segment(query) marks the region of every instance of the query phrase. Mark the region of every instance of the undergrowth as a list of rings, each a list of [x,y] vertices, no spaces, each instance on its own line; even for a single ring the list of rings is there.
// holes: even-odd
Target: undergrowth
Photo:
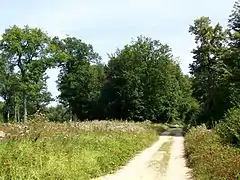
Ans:
[[[190,129],[190,131],[186,134],[185,139],[185,147],[186,155],[188,160],[188,164],[193,170],[193,175],[195,179],[200,180],[232,180],[237,179],[240,172],[240,149],[234,147],[226,144],[215,131],[207,130],[206,126],[198,126],[200,127]]]
[[[240,109],[239,107],[235,107],[235,108],[230,109],[226,114],[223,120],[214,128],[215,130],[223,140],[224,142],[235,146],[240,148]]]

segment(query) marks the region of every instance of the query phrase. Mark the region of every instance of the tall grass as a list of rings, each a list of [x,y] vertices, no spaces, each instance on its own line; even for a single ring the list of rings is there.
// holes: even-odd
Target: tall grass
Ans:
[[[189,166],[193,169],[193,175],[196,180],[237,180],[237,176],[239,176],[240,170],[240,149],[230,146],[222,142],[222,140],[215,131],[211,131],[207,130],[205,126],[201,126],[199,127],[190,129],[190,131],[186,134],[185,139],[185,144],[186,154],[188,161]]]
[[[154,128],[150,125],[139,124],[119,122],[98,121],[78,123],[48,123],[41,121],[32,122],[25,124],[4,124],[0,125],[0,130],[9,133],[9,137],[0,143],[0,173],[2,179],[82,179],[86,180],[112,172],[116,170],[127,162],[135,154],[151,144],[157,139],[158,134]],[[165,128],[158,125],[157,131],[163,131]]]

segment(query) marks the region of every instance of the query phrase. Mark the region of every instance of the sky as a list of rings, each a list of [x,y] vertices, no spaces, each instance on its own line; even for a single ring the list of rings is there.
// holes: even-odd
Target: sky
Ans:
[[[105,63],[108,61],[107,53],[114,53],[117,48],[121,48],[126,44],[130,43],[132,39],[142,35],[155,39],[167,44],[171,47],[175,57],[179,57],[182,70],[184,73],[188,73],[188,66],[192,61],[191,51],[194,47],[194,37],[188,33],[189,25],[193,24],[194,20],[202,16],[207,16],[211,18],[213,23],[219,23],[226,27],[228,18],[235,0],[117,0],[42,0],[38,1],[28,0],[0,0],[0,16],[2,17],[0,23],[0,33],[3,33],[5,29],[13,25],[23,26],[28,25],[31,27],[37,27],[41,28],[51,36],[65,37],[66,34],[82,39],[85,42],[93,45],[95,51],[99,53]],[[57,68],[47,71],[49,77],[48,84],[48,89],[55,98],[59,93],[56,87],[56,83],[58,72]]]

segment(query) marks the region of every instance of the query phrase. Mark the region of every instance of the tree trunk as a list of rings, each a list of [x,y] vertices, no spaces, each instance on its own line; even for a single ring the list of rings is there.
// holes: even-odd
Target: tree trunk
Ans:
[[[19,106],[17,106],[17,121],[20,122],[20,115]]]
[[[9,116],[9,110],[7,113],[7,122],[9,122],[9,118],[10,114]]]
[[[9,122],[10,114],[8,109],[7,112],[7,122]]]
[[[70,108],[70,122],[74,121],[73,120],[72,110]]]
[[[14,121],[17,122],[17,106],[15,102],[14,113]]]
[[[14,98],[14,121],[17,122],[17,108],[16,95]]]
[[[27,97],[25,93],[24,94],[23,96],[24,100],[24,106],[23,104],[24,108],[24,119],[23,117],[24,122],[27,122]]]

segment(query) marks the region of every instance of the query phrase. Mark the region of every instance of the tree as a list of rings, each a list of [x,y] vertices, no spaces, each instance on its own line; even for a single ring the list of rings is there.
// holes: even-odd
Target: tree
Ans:
[[[48,60],[49,53],[48,52],[48,47],[50,38],[41,29],[35,28],[31,28],[27,26],[21,28],[14,26],[6,30],[2,36],[2,40],[0,42],[0,47],[1,53],[3,58],[6,59],[18,76],[19,77],[18,81],[20,85],[19,88],[21,93],[22,93],[21,97],[23,100],[24,117],[24,121],[28,120],[27,119],[27,109],[28,101],[31,95],[29,94],[36,92],[40,92],[42,81],[44,81],[44,74],[46,70],[52,63]]]
[[[68,37],[62,40],[58,38],[53,38],[52,48],[56,52],[55,57],[58,63],[61,70],[58,79],[58,86],[60,93],[59,97],[62,103],[69,107],[69,110],[81,120],[89,119],[93,119],[95,116],[95,106],[97,105],[101,87],[104,77],[103,66],[99,63],[100,59],[97,53],[95,53],[92,46],[84,43],[80,39]],[[94,63],[95,65],[90,64]]]
[[[229,52],[226,57],[225,60],[225,64],[227,64],[228,68],[231,73],[231,75],[229,78],[229,84],[231,96],[231,101],[234,107],[235,106],[240,105],[240,1],[236,1],[231,16],[230,14],[229,24],[230,34],[229,32],[230,37],[229,46]]]
[[[37,86],[29,93],[28,97],[28,105],[27,105],[29,113],[32,114],[33,114],[38,111],[43,111],[47,105],[49,105],[50,102],[54,100],[50,92],[48,92],[47,88],[46,79],[49,77],[45,76],[42,80],[38,82],[38,86]]]
[[[117,50],[115,54],[111,55],[106,72],[107,76],[104,87],[102,90],[101,100],[104,104],[106,116],[110,118],[127,119],[138,121],[150,120],[156,122],[162,122],[178,120],[180,116],[181,112],[179,112],[183,98],[182,94],[187,94],[181,92],[185,90],[182,87],[184,81],[180,82],[180,79],[185,79],[185,77],[182,73],[178,64],[174,59],[171,53],[171,49],[166,45],[162,44],[158,41],[143,37],[138,37],[136,41],[133,41],[131,45],[127,45],[121,50]]]
[[[47,117],[49,121],[56,122],[65,122],[69,121],[70,117],[70,114],[69,114],[67,109],[62,105],[58,105],[55,107],[49,107],[45,108],[45,112],[46,116]]]
[[[190,64],[190,72],[193,76],[193,82],[194,94],[197,99],[200,103],[202,107],[202,112],[200,118],[200,123],[206,123],[209,125],[213,125],[213,122],[218,121],[222,117],[224,113],[229,107],[229,96],[227,86],[227,80],[229,76],[229,72],[227,67],[224,62],[225,53],[227,52],[226,41],[226,33],[220,25],[212,26],[211,21],[208,17],[202,17],[199,19],[195,20],[194,25],[190,26],[189,31],[191,34],[195,35],[195,41],[198,47],[192,51],[194,60],[192,64]]]
[[[6,59],[1,56],[0,59],[0,95],[3,99],[5,101],[3,109],[3,116],[4,116],[6,121],[8,122],[10,118],[13,114],[15,118],[15,120],[19,119],[19,117],[17,117],[17,109],[19,104],[17,102],[18,97],[19,99],[18,93],[20,84],[19,83],[19,77],[17,73],[14,73],[14,68]]]

